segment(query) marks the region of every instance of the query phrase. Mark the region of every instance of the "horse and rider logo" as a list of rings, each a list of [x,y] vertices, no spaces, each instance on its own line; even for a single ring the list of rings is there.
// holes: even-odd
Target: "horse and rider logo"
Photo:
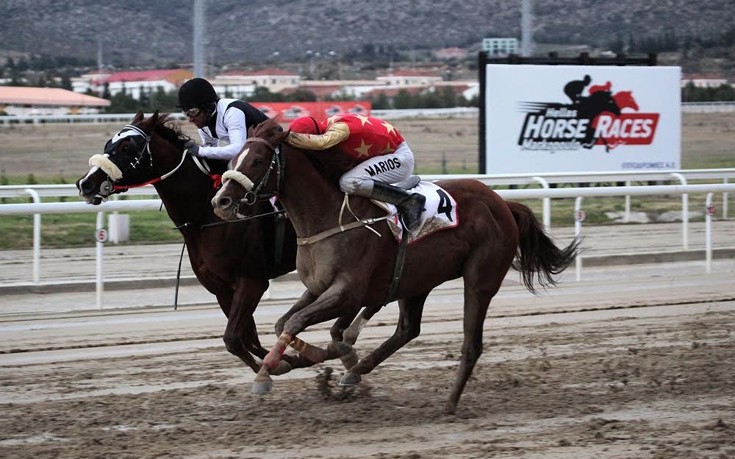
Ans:
[[[564,87],[564,91],[571,103],[537,102],[520,102],[522,111],[527,112],[519,138],[518,143],[524,150],[541,150],[550,151],[588,149],[598,145],[604,146],[607,152],[621,145],[649,145],[653,142],[660,115],[659,113],[641,113],[631,90],[613,91],[613,81],[592,85],[592,78],[586,74],[582,79],[569,81]]]

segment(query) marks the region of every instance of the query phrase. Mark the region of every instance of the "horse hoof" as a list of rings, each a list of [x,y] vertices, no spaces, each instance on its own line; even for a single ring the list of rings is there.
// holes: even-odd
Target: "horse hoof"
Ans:
[[[254,395],[263,395],[269,392],[273,386],[273,382],[270,376],[270,372],[268,366],[262,366],[256,376],[253,383],[251,390]]]
[[[287,362],[283,360],[281,360],[276,368],[270,371],[270,374],[276,376],[285,374],[291,371],[292,369],[291,365]]]
[[[358,384],[362,380],[361,375],[348,371],[343,376],[340,380],[338,385],[343,387],[348,386],[353,386]]]
[[[345,369],[349,370],[357,364],[359,359],[357,353],[353,347],[347,354],[343,355],[340,359]]]
[[[268,393],[272,389],[273,383],[272,379],[269,377],[254,381],[251,390],[254,395],[264,395]]]

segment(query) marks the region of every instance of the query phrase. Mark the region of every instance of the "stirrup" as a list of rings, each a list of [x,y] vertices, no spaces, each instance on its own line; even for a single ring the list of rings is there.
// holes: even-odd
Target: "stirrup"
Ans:
[[[420,222],[426,197],[419,193],[413,193],[400,204],[397,206],[399,211],[400,217],[405,227],[410,231],[416,230]]]

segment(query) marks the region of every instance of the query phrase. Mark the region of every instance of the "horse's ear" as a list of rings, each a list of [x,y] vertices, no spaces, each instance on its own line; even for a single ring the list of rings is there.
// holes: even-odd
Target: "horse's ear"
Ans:
[[[152,123],[155,125],[157,123],[159,115],[159,111],[160,110],[156,109],[150,118]]]
[[[132,124],[136,124],[142,121],[144,117],[144,115],[143,111],[138,111],[135,115],[131,123]]]

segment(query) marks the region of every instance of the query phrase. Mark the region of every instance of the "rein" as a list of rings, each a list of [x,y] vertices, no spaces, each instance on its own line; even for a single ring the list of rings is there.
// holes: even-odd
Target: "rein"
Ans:
[[[383,237],[374,229],[370,226],[381,221],[386,220],[390,217],[389,213],[384,216],[380,217],[364,219],[359,219],[349,206],[349,195],[345,193],[343,202],[339,216],[339,226],[329,229],[306,238],[297,238],[297,245],[307,245],[312,244],[321,240],[346,231],[357,228],[364,227],[374,232],[379,237]],[[343,213],[345,208],[348,208],[356,221],[343,225],[342,222]]]
[[[223,180],[232,179],[240,183],[247,192],[245,201],[248,205],[252,205],[260,198],[259,193],[267,182],[273,169],[277,170],[278,177],[275,195],[280,190],[285,169],[285,155],[281,155],[280,145],[274,145],[266,139],[255,137],[246,139],[246,144],[252,142],[262,143],[270,148],[273,153],[271,164],[264,176],[256,186],[245,174],[235,170],[226,172],[223,176]],[[359,219],[349,206],[349,195],[345,193],[339,216],[339,226],[305,238],[297,237],[297,246],[303,246],[315,243],[332,236],[352,229],[364,227],[375,233],[378,237],[382,237],[371,225],[389,218],[390,212],[381,217],[364,219]],[[397,290],[404,266],[406,250],[410,233],[404,226],[402,238],[398,246],[393,273],[384,306],[391,300]],[[357,221],[342,225],[342,219],[346,207]]]
[[[125,125],[122,130],[113,136],[106,147],[104,155],[98,154],[91,157],[89,161],[90,166],[96,166],[103,170],[111,181],[105,181],[100,186],[100,195],[105,198],[114,192],[124,192],[131,188],[136,188],[158,183],[170,177],[182,167],[188,154],[188,149],[184,149],[180,160],[176,167],[161,176],[139,184],[125,185],[117,185],[113,183],[122,179],[125,173],[132,169],[136,169],[146,153],[149,157],[151,168],[153,164],[153,156],[150,149],[151,136],[137,126],[133,125]],[[129,165],[124,173],[121,169],[109,159],[110,152],[114,150],[116,144],[126,137],[142,137],[145,143],[140,147],[135,161]],[[207,164],[201,162],[199,158],[192,156],[194,163],[201,172],[211,178],[216,189],[220,182],[220,176],[211,173]],[[137,146],[138,143],[131,139],[132,144]]]
[[[276,211],[252,216],[234,221],[223,221],[210,223],[201,225],[199,229],[203,229],[232,223],[238,223],[264,217],[275,215],[278,216],[286,213],[282,210]],[[181,270],[186,243],[184,242],[180,255],[180,259],[178,265],[176,280],[174,298],[174,310],[178,310],[178,300],[180,285]],[[278,250],[281,247],[283,239],[283,229],[281,225],[278,225],[276,241],[277,253],[274,258],[279,263],[281,256]],[[179,230],[190,227],[191,223],[187,222],[187,223],[173,227],[173,229]]]
[[[281,187],[284,178],[285,164],[285,155],[281,154],[280,145],[275,145],[262,137],[249,137],[245,143],[260,143],[267,146],[273,153],[271,164],[264,175],[256,185],[244,174],[236,170],[231,170],[224,173],[222,177],[223,181],[231,179],[240,184],[246,191],[245,197],[239,202],[244,202],[248,205],[252,205],[259,199],[267,198],[278,193]],[[357,228],[365,227],[380,237],[379,233],[370,226],[389,218],[389,213],[382,217],[363,219],[358,218],[349,206],[349,195],[345,194],[339,217],[339,222],[338,226],[308,237],[298,237],[296,241],[299,246],[309,245],[343,232]],[[275,168],[277,176],[277,183],[275,191],[271,194],[266,195],[259,193],[270,179],[270,175]],[[345,207],[349,209],[356,221],[346,224],[341,224]]]
[[[131,188],[136,188],[158,183],[168,178],[178,171],[182,166],[188,155],[188,149],[185,149],[182,154],[181,160],[175,168],[159,177],[147,181],[140,184],[128,185],[113,185],[111,190],[120,191],[125,191]],[[199,158],[192,156],[191,157],[197,167],[203,174],[208,176],[213,180],[215,189],[220,179],[219,175],[211,173],[206,163],[202,163]]]

